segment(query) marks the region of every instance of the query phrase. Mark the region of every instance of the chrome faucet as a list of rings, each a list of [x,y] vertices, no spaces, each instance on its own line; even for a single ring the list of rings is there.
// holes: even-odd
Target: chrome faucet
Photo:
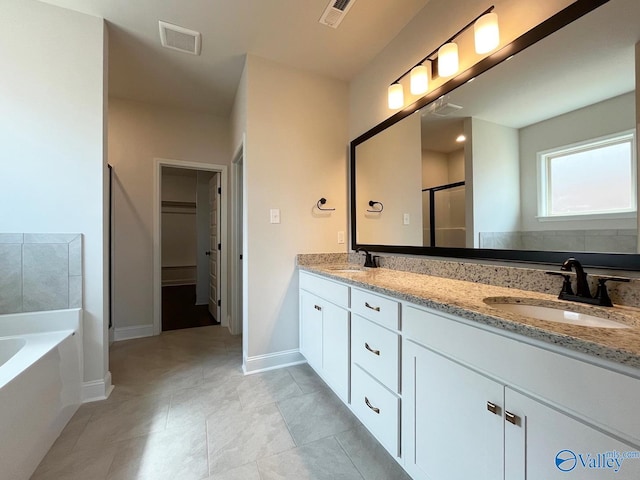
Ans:
[[[361,251],[365,253],[365,260],[364,267],[366,267],[377,268],[378,266],[376,262],[377,256],[372,256],[370,252],[369,252],[365,249],[361,247],[360,247],[356,249],[356,253]]]

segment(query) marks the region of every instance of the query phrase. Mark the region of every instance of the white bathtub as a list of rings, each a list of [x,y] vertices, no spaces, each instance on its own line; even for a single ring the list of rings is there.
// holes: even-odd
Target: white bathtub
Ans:
[[[0,475],[2,479],[13,480],[29,479],[33,472],[81,403],[82,369],[82,311],[77,309],[55,311],[0,315]]]

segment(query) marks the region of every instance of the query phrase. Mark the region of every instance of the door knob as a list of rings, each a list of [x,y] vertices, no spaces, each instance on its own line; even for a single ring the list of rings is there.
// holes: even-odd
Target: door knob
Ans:
[[[211,252],[212,251],[207,251],[206,250],[205,255],[210,256]]]

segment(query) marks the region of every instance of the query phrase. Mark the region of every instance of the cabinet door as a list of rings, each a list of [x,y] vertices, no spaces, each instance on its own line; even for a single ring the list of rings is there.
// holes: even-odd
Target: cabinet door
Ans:
[[[322,328],[323,316],[322,314],[323,304],[321,300],[315,296],[305,291],[300,291],[300,351],[305,357],[310,366],[319,373],[322,368]]]
[[[587,423],[576,419],[561,411],[550,407],[507,387],[505,391],[505,406],[508,413],[515,415],[516,425],[505,422],[505,480],[543,479],[547,480],[575,478],[582,480],[596,480],[606,479],[635,480],[640,479],[640,454],[637,447],[626,443]]]
[[[405,459],[405,467],[414,479],[442,480],[449,479],[498,480],[503,478],[503,443],[504,423],[502,417],[504,386],[426,348],[405,340],[403,344],[403,455]],[[492,409],[495,405],[495,414],[487,408]]]
[[[349,397],[349,312],[344,309],[328,303],[325,303],[322,307],[322,375],[324,379],[338,396],[347,404]]]

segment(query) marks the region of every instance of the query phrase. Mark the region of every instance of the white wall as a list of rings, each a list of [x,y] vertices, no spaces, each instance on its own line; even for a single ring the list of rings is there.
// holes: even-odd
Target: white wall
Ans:
[[[234,145],[246,134],[246,148],[244,153],[245,207],[246,215],[244,235],[245,241],[244,261],[246,289],[244,297],[245,315],[244,343],[245,368],[250,371],[298,359],[298,284],[295,262],[295,254],[315,252],[346,252],[346,245],[337,243],[337,231],[347,231],[347,86],[342,82],[293,69],[249,54],[232,116]],[[327,207],[336,207],[334,212],[321,214],[313,208],[322,196],[328,199]],[[281,224],[269,224],[269,211],[272,207],[281,209]]]
[[[520,175],[518,133],[516,129],[477,119],[472,117],[470,135],[466,131],[467,141],[471,142],[472,160],[465,165],[468,197],[471,196],[472,208],[467,212],[472,214],[472,222],[467,231],[467,238],[469,242],[469,233],[473,234],[473,247],[479,247],[479,232],[506,232],[520,230]]]
[[[616,229],[632,229],[636,227],[636,219],[608,219],[541,222],[537,220],[537,153],[547,150],[632,129],[636,126],[634,91],[626,94],[520,129],[521,190],[522,194],[522,229],[526,231],[557,230]]]
[[[423,245],[422,218],[422,155],[420,141],[420,114],[416,113],[357,146],[358,167],[357,171],[356,214],[358,229],[356,233],[356,242],[362,244],[386,244],[419,246]],[[371,200],[381,202],[384,207],[382,213],[373,213],[366,210],[380,210],[379,204],[372,207],[368,204]],[[409,214],[409,225],[404,224],[404,214]]]
[[[371,61],[350,83],[350,97],[349,138],[354,139],[396,112],[387,108],[387,86],[397,78],[488,7],[489,3],[478,0],[466,0],[462,3],[449,0],[430,0],[422,11],[418,13],[384,50]],[[574,0],[547,0],[543,2],[533,2],[529,0],[495,0],[490,3],[494,5],[500,21],[501,45],[508,43],[563,8],[571,4]],[[461,69],[465,69],[480,59],[473,50],[472,41],[473,29],[461,38]],[[412,103],[418,98],[410,96],[409,89],[405,88],[405,105]],[[438,86],[439,82],[432,82],[434,88]]]
[[[105,386],[101,384],[107,374],[107,322],[105,240],[104,187],[107,176],[104,158],[104,103],[106,60],[104,22],[100,19],[30,0],[1,0],[0,8],[0,56],[2,63],[0,80],[0,232],[82,233],[84,237],[84,382],[97,382],[98,391]]]
[[[111,98],[109,104],[109,162],[114,168],[115,259],[114,278],[114,324],[116,328],[121,328],[153,325],[153,259],[152,255],[153,239],[153,200],[154,158],[159,158],[216,164],[229,164],[231,157],[229,142],[230,130],[228,120],[207,114],[173,109],[123,99]]]

